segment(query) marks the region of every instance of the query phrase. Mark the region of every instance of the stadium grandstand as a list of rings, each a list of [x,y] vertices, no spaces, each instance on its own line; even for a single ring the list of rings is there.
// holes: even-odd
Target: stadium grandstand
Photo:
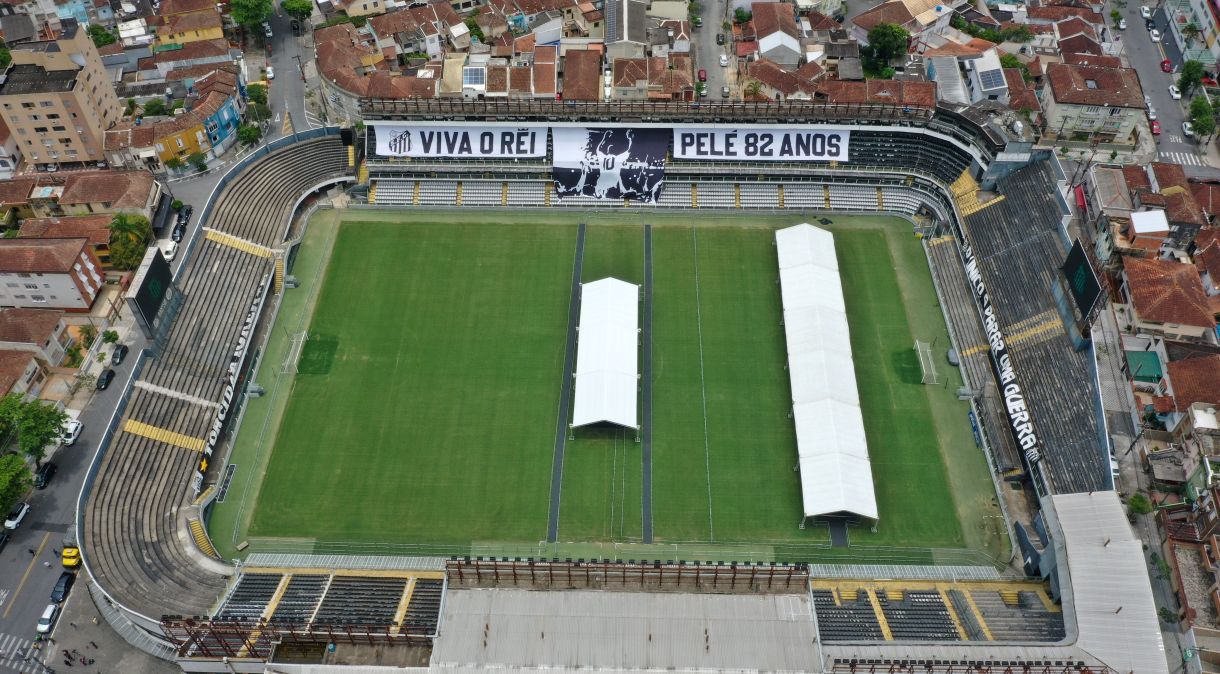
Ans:
[[[224,465],[223,449],[206,465],[231,403],[243,397],[226,383],[231,369],[242,370],[251,322],[271,313],[295,239],[295,214],[308,195],[335,183],[354,182],[347,195],[370,206],[628,208],[622,199],[557,198],[551,173],[555,147],[531,158],[405,158],[377,154],[379,123],[478,123],[605,124],[607,109],[535,103],[486,107],[458,101],[367,101],[364,111],[369,127],[349,145],[335,128],[281,140],[231,170],[203,211],[201,236],[189,242],[179,284],[186,300],[155,355],[144,354],[82,490],[77,526],[93,587],[107,599],[104,616],[127,640],[193,671],[303,672],[320,665],[423,667],[439,672],[493,668],[711,671],[761,669],[819,672],[1168,672],[1141,545],[1131,532],[1116,493],[1102,490],[1108,465],[1100,448],[1088,351],[1077,352],[1055,324],[1049,286],[1064,253],[1056,160],[1008,143],[1002,125],[948,109],[877,106],[653,106],[619,110],[618,122],[659,126],[786,123],[790,119],[841,126],[852,134],[847,161],[769,161],[764,172],[746,161],[670,161],[657,202],[632,208],[891,213],[906,216],[927,239],[936,285],[997,470],[1030,466],[1006,411],[998,407],[976,287],[989,289],[1040,439],[1042,480],[1030,575],[988,567],[852,566],[675,560],[417,558],[252,554],[237,568],[217,558],[202,525]],[[980,282],[962,270],[967,249],[978,257]],[[1001,197],[987,200],[981,186],[994,187]]]

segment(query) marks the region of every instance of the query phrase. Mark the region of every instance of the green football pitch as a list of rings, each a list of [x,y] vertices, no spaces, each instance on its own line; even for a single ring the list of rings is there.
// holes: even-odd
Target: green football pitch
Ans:
[[[310,550],[378,549],[458,554],[480,551],[518,553],[546,538],[578,216],[587,226],[582,281],[612,276],[638,284],[645,280],[643,216],[653,225],[653,480],[651,496],[655,542],[705,550],[709,557],[730,549],[768,550],[774,558],[817,556],[829,539],[824,526],[799,527],[800,497],[773,233],[801,218],[711,218],[693,213],[618,217],[598,214],[425,212],[332,212],[316,215],[293,271],[303,285],[286,296],[257,379],[279,392],[251,402],[231,460],[240,466],[226,499],[216,507],[210,527],[223,554],[244,540],[254,552],[296,541]],[[1005,551],[986,462],[972,440],[965,404],[954,399],[960,376],[939,359],[940,386],[922,386],[913,340],[933,341],[942,355],[948,340],[920,243],[903,219],[832,216],[879,510],[877,528],[852,527],[851,544],[861,550],[967,548],[995,558]],[[644,517],[641,446],[632,431],[578,430],[568,435],[560,487],[559,541],[595,556],[607,546],[640,542]],[[296,358],[297,333],[309,334]]]

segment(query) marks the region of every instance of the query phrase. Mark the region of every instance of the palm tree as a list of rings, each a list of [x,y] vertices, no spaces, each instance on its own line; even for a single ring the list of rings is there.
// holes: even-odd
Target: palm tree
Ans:
[[[1202,31],[1199,26],[1195,21],[1192,20],[1182,27],[1181,32],[1183,36],[1188,42],[1196,39],[1200,36]]]
[[[760,95],[762,86],[760,81],[752,78],[746,86],[744,91],[747,98],[754,99]]]
[[[140,244],[147,242],[151,228],[148,219],[143,216],[123,213],[115,214],[110,224],[111,238],[112,243],[117,239],[125,239],[133,243]]]

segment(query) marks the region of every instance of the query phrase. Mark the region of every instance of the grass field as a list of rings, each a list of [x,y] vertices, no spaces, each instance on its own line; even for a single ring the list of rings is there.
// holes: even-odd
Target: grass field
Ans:
[[[568,213],[346,213],[329,258],[304,248],[299,259],[325,266],[297,376],[287,377],[280,403],[252,401],[232,460],[250,467],[212,517],[211,529],[224,555],[235,541],[295,540],[386,545],[434,544],[454,551],[537,544],[545,535],[576,227]],[[813,553],[828,540],[823,527],[798,528],[800,501],[772,231],[800,219],[769,217],[732,220],[689,214],[646,215],[654,227],[654,363],[653,522],[657,542],[699,545],[740,544]],[[1006,551],[996,520],[983,517],[997,511],[984,457],[973,445],[964,405],[952,396],[961,378],[943,364],[940,386],[921,386],[913,339],[936,340],[940,354],[948,341],[921,247],[902,219],[834,217],[835,234],[881,520],[875,532],[853,528],[852,545],[975,549],[996,557]],[[566,446],[558,537],[577,546],[639,542],[642,528],[641,448],[632,432],[578,430]],[[643,231],[637,219],[589,214],[582,281],[612,276],[636,283],[644,281]],[[315,239],[312,225],[305,246],[326,249],[330,240]],[[273,343],[289,334],[281,315]]]

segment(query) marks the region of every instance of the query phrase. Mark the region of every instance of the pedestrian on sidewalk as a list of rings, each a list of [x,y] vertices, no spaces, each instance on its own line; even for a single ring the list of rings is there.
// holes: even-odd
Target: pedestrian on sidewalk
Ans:
[[[29,548],[28,550],[29,554],[34,555],[36,555],[36,551],[32,548]]]

